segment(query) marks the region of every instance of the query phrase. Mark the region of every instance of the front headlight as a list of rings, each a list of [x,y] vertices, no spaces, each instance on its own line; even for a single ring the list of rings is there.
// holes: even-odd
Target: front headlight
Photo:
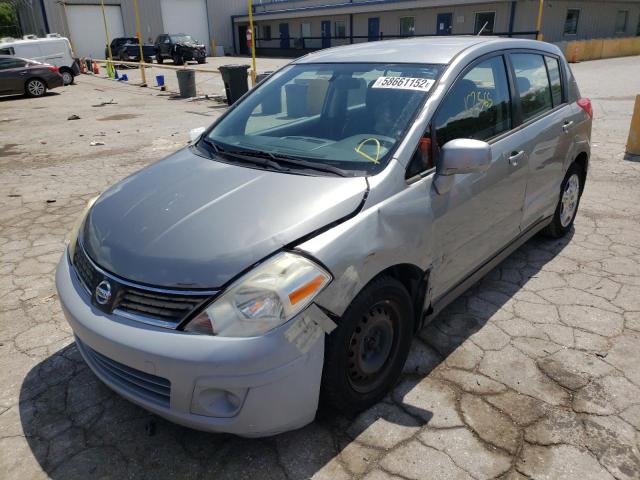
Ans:
[[[77,219],[72,228],[69,242],[68,247],[69,257],[72,263],[73,262],[77,241],[79,230],[83,224],[87,214],[93,205],[100,196],[95,197],[90,199]]]
[[[241,278],[186,325],[185,331],[231,337],[247,337],[260,335],[285,323],[307,307],[331,280],[331,275],[312,261],[298,254],[287,252],[283,252],[271,258]]]

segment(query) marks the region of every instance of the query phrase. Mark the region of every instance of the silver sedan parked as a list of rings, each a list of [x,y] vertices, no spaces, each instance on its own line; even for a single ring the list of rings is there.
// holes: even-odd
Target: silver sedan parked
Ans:
[[[590,101],[582,98],[570,69],[557,46],[535,41],[484,37],[451,37],[374,42],[323,50],[293,61],[253,89],[189,146],[113,186],[88,206],[57,269],[58,294],[82,355],[98,377],[124,397],[172,421],[195,428],[251,436],[272,435],[313,421],[320,398],[347,413],[362,410],[381,400],[400,375],[410,347],[412,335],[466,289],[538,231],[557,238],[571,230],[587,175],[592,113]]]

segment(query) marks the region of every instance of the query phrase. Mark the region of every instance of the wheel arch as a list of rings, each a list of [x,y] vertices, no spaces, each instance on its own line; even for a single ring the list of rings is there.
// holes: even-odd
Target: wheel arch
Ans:
[[[589,157],[586,151],[581,151],[575,158],[573,163],[574,163],[580,168],[582,177],[581,187],[584,191],[588,171],[589,161]]]

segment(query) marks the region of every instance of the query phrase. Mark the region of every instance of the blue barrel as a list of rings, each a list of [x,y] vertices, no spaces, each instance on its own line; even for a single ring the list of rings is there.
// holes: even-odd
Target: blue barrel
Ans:
[[[156,75],[156,78],[157,86],[160,87],[164,86],[165,82],[164,81],[164,75]]]

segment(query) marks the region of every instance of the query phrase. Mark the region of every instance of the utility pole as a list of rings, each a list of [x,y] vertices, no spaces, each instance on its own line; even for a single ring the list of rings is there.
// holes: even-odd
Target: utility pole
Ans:
[[[135,15],[136,29],[136,36],[138,39],[139,45],[141,78],[142,82],[141,87],[147,87],[144,59],[143,52],[143,45],[141,33],[140,28],[140,19],[139,15],[138,2],[137,0],[133,0],[134,11]]]
[[[252,74],[251,72],[252,85],[255,86],[256,84],[256,67],[255,44],[255,40],[253,19],[252,8],[252,0],[248,0],[248,8],[250,25],[251,37],[252,64]]]
[[[539,0],[538,11],[537,21],[536,26],[537,36],[536,34],[536,39],[541,41],[543,40],[543,36],[541,32],[542,19],[543,15],[543,10],[544,0]]]
[[[105,31],[105,35],[108,52],[107,71],[109,75],[114,70],[112,54],[109,35],[108,30],[106,17],[104,4],[104,0],[101,0],[101,7],[104,25]]]

